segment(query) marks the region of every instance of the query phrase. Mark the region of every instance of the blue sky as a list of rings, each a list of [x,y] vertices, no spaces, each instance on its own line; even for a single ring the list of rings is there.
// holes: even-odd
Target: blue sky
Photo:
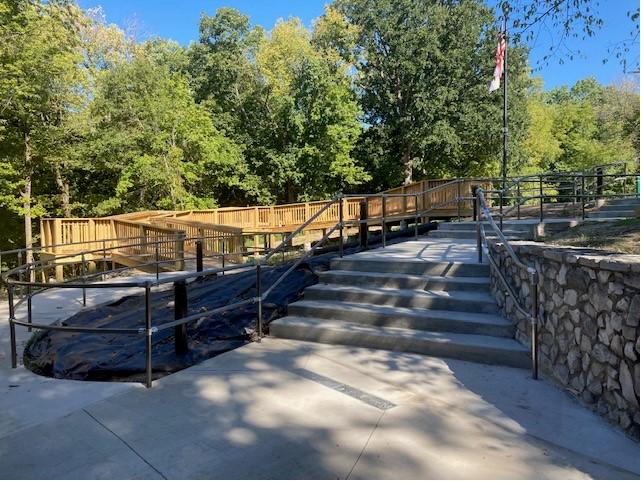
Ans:
[[[278,18],[300,17],[306,25],[310,25],[313,19],[322,14],[326,0],[181,0],[78,0],[83,8],[102,6],[108,22],[124,26],[135,22],[136,29],[143,36],[158,36],[174,39],[185,46],[197,39],[199,15],[203,11],[211,15],[220,7],[227,6],[236,8],[250,17],[252,23],[261,25],[268,31]],[[568,42],[568,48],[575,50],[578,46],[584,54],[559,66],[557,58],[546,65],[540,65],[535,75],[543,77],[545,89],[565,84],[571,85],[578,80],[590,76],[595,76],[600,82],[608,84],[619,81],[623,75],[623,69],[618,60],[613,58],[606,64],[601,63],[608,55],[608,47],[627,38],[633,24],[626,16],[626,12],[638,7],[638,0],[601,0],[599,12],[604,21],[604,27],[591,39]],[[533,66],[542,58],[553,41],[549,33],[542,31],[531,47],[530,61]],[[638,69],[639,53],[638,42],[634,42],[633,51],[628,56],[629,69]],[[633,75],[633,79],[638,83],[638,75]]]

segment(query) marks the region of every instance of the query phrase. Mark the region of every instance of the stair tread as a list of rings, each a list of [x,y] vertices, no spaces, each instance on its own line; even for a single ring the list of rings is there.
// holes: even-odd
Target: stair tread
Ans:
[[[373,312],[382,313],[388,315],[401,315],[431,319],[441,319],[446,318],[454,322],[470,322],[485,325],[511,326],[512,323],[500,315],[483,313],[473,313],[469,312],[419,308],[411,308],[363,303],[359,303],[336,301],[327,301],[305,300],[304,299],[289,305],[319,309],[323,309],[344,310],[352,313],[357,312],[368,313]]]
[[[334,284],[315,284],[305,290],[324,290],[371,294],[394,295],[394,296],[456,299],[464,301],[474,301],[495,303],[495,299],[489,293],[469,291],[447,291],[434,289],[430,290],[404,289],[377,287],[365,287]]]
[[[427,260],[422,258],[412,257],[396,257],[392,255],[381,257],[372,253],[374,251],[366,251],[366,252],[355,254],[334,260],[338,262],[361,262],[368,263],[373,262],[380,263],[384,263],[392,265],[400,263],[422,264],[433,265],[444,265],[442,266],[453,265],[486,266],[489,264],[483,263],[477,263],[454,261],[447,261]]]
[[[488,336],[473,334],[467,334],[418,330],[396,327],[380,327],[342,321],[335,321],[323,319],[294,316],[288,316],[272,321],[271,326],[280,326],[295,325],[311,329],[326,329],[364,335],[368,334],[403,339],[409,339],[429,341],[440,343],[496,349],[529,353],[528,349],[513,339],[501,337]]]
[[[466,284],[484,286],[489,286],[489,277],[454,277],[431,275],[421,275],[397,273],[386,273],[366,271],[331,269],[333,270],[323,272],[322,274],[337,274],[343,276],[353,276],[351,277],[363,276],[387,279],[408,279],[428,281],[436,281],[457,284]]]

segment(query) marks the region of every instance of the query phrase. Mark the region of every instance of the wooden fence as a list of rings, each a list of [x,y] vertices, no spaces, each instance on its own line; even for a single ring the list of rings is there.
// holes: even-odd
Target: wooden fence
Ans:
[[[245,247],[244,236],[257,233],[263,234],[291,232],[327,205],[327,201],[314,201],[270,206],[232,207],[204,210],[174,211],[144,211],[99,218],[45,218],[40,221],[43,250],[55,255],[62,255],[87,250],[106,248],[116,248],[126,255],[148,257],[157,252],[149,252],[149,247],[124,247],[123,240],[113,240],[130,238],[129,243],[163,241],[158,254],[161,259],[178,258],[184,251],[193,252],[195,248],[193,240],[181,243],[172,241],[179,237],[210,237],[203,245],[206,254],[242,252]],[[478,185],[487,187],[489,181],[464,179],[456,180],[440,179],[436,180],[424,180],[382,192],[386,196],[384,202],[381,196],[348,197],[328,208],[309,226],[309,230],[319,230],[334,226],[338,221],[342,206],[344,221],[357,220],[360,215],[360,203],[364,198],[368,203],[368,218],[381,218],[385,201],[385,215],[389,220],[411,217],[417,212],[425,213],[424,217],[470,215],[473,207],[472,200],[464,200],[459,203],[453,202],[460,197],[471,197],[473,188]]]

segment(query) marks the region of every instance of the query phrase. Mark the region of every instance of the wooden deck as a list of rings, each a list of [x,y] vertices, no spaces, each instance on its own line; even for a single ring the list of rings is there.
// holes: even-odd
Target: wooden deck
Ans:
[[[84,251],[96,251],[96,257],[105,258],[104,252],[113,253],[113,260],[122,263],[142,255],[134,246],[147,243],[158,245],[159,252],[153,254],[168,259],[178,259],[186,253],[195,252],[195,238],[205,238],[203,245],[205,253],[245,253],[248,246],[274,246],[277,240],[292,232],[327,205],[328,200],[267,206],[231,207],[203,210],[173,211],[144,211],[97,218],[44,218],[40,220],[41,243],[44,253],[53,259]],[[341,208],[345,222],[358,220],[360,216],[360,204],[363,199],[367,202],[368,224],[381,224],[385,203],[385,221],[391,223],[413,218],[416,212],[429,212],[421,217],[423,221],[433,218],[471,215],[473,207],[471,199],[461,201],[460,206],[450,203],[458,197],[469,197],[474,187],[485,182],[462,179],[453,183],[447,179],[421,181],[382,192],[387,197],[348,197],[330,207],[312,222],[295,245],[319,238],[318,234],[334,226],[339,220]],[[433,191],[424,192],[440,185],[444,187]]]

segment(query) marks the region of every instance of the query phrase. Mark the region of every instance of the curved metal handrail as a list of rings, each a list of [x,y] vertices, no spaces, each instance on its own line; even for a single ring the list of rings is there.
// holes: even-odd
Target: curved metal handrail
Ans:
[[[510,243],[496,224],[486,203],[482,187],[476,190],[478,211],[477,222],[477,238],[478,260],[482,263],[482,248],[485,243],[488,260],[491,266],[514,301],[514,305],[519,312],[530,320],[531,332],[531,350],[532,374],[534,379],[538,379],[538,286],[539,276],[535,267],[526,264],[518,257]],[[485,218],[517,267],[525,270],[528,274],[530,285],[531,304],[529,314],[526,307],[522,305],[521,301],[510,285],[495,259],[493,258],[487,242],[483,217]]]

